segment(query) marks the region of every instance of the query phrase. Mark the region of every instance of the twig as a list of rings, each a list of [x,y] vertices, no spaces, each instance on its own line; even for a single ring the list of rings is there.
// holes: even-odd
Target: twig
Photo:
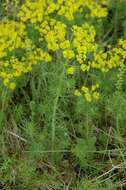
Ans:
[[[66,188],[66,190],[69,190],[70,184],[71,186],[72,179],[73,178],[71,178]]]
[[[15,137],[26,143],[28,143],[28,141],[24,138],[13,132],[7,130],[6,132]]]
[[[101,175],[91,181],[95,181],[107,175],[117,169],[122,168],[123,164],[125,164],[125,162],[122,163],[112,167],[111,169]]]

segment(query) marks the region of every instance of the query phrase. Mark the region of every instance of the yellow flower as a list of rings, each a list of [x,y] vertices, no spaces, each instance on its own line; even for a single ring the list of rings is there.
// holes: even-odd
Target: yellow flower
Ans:
[[[81,92],[79,90],[75,90],[74,95],[77,96],[81,96]]]
[[[99,84],[95,84],[97,85],[92,85],[91,87],[91,91],[94,91],[99,88]]]
[[[7,78],[3,80],[3,84],[6,86],[8,86],[9,82],[10,82],[8,78]]]
[[[9,87],[10,90],[14,90],[16,88],[16,84],[13,82],[11,82],[8,87]]]
[[[81,67],[81,70],[85,72],[85,71],[89,71],[90,67],[90,66],[85,64],[81,64],[80,69]]]
[[[84,93],[88,93],[89,91],[88,87],[84,86],[83,85],[81,89]]]
[[[92,95],[94,99],[98,100],[100,95],[98,92],[93,92],[93,95]]]
[[[74,74],[75,68],[72,66],[66,69],[68,70],[66,71],[68,75],[73,75]]]
[[[47,14],[48,12],[49,14],[55,12],[53,11],[58,10],[59,6],[58,4],[52,3],[48,6],[47,10]]]
[[[60,45],[61,50],[62,49],[66,49],[70,47],[70,43],[69,40],[67,40],[63,41]]]
[[[90,93],[85,93],[84,96],[87,101],[87,102],[91,102],[92,101],[92,97]]]
[[[70,59],[74,58],[75,55],[73,50],[64,50],[63,53],[64,58]]]

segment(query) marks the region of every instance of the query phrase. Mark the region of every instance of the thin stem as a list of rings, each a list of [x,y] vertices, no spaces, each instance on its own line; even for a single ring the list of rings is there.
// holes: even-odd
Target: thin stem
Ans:
[[[55,139],[56,127],[56,114],[58,105],[58,101],[59,99],[60,93],[62,86],[62,81],[64,77],[64,67],[63,65],[63,70],[60,76],[60,78],[58,86],[56,92],[56,98],[54,100],[54,104],[52,118],[51,126],[52,130],[52,152],[54,149],[54,143]]]

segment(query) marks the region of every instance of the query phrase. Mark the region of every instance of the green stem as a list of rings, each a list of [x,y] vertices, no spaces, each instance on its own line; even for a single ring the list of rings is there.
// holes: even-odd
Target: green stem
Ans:
[[[54,151],[55,138],[56,128],[56,115],[58,104],[58,102],[61,90],[62,86],[62,82],[64,77],[64,64],[63,66],[63,70],[60,76],[60,78],[58,86],[56,92],[56,98],[54,100],[54,104],[52,116],[51,129],[52,127],[52,151]]]

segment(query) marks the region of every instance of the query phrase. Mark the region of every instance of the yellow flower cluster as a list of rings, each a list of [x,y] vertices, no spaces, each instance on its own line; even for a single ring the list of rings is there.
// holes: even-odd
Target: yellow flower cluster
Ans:
[[[5,50],[11,51],[15,49],[16,48],[18,48],[23,45],[22,42],[21,38],[26,35],[25,34],[24,30],[25,26],[22,23],[18,24],[17,22],[13,21],[2,21],[4,22],[0,22],[0,45],[1,43],[0,48],[0,57],[6,56],[7,55],[7,51]]]
[[[26,29],[25,25],[21,22],[9,21],[1,21],[0,24],[0,44],[1,42],[0,51],[0,77],[3,81],[3,84],[12,90],[16,87],[16,79],[22,75],[23,74],[31,71],[32,70],[32,66],[38,62],[38,61],[43,60],[49,63],[52,59],[48,52],[43,51],[42,49],[36,48],[34,44],[27,36]],[[20,55],[18,58],[18,54],[16,52],[17,50]]]
[[[94,58],[92,62],[91,63],[91,67],[97,69],[101,70],[102,72],[106,72],[113,68],[115,68],[119,67],[124,64],[124,63],[126,59],[126,48],[124,47],[126,42],[126,40],[120,40],[118,44],[117,43],[117,47],[115,47],[105,52],[102,50],[98,52],[97,51],[93,54]]]
[[[58,21],[53,23],[55,24],[51,26],[53,27],[51,28],[50,29],[45,36],[45,41],[46,39],[48,49],[51,50],[55,51],[59,49],[60,47],[60,43],[63,43],[65,39],[66,31],[66,25]]]
[[[26,0],[20,8],[17,18],[8,20],[4,19],[0,21],[0,40],[1,44],[0,49],[0,78],[3,80],[3,84],[11,89],[16,88],[16,80],[25,73],[27,73],[31,71],[34,65],[41,61],[49,62],[57,60],[58,61],[67,62],[66,73],[70,75],[76,74],[75,69],[79,68],[80,73],[85,77],[88,73],[98,69],[102,72],[106,72],[114,68],[120,67],[126,61],[126,40],[120,39],[116,47],[108,47],[106,51],[100,47],[97,41],[95,25],[92,24],[92,18],[99,19],[107,16],[107,9],[109,5],[109,0],[57,0]],[[75,95],[78,96],[83,95],[88,102],[90,102],[99,98],[99,94],[97,91],[99,85],[93,85],[91,88],[86,85],[79,90],[75,90]],[[34,32],[37,32],[37,37],[35,33],[35,38],[37,38],[37,44],[33,39],[28,36],[28,27],[33,27]],[[86,18],[83,23],[76,23],[76,16],[80,14]]]
[[[69,75],[73,75],[74,73],[75,69],[72,65],[71,67],[68,67],[67,70],[67,74]]]
[[[42,22],[44,14],[44,9],[46,2],[45,0],[38,0],[36,1],[26,0],[24,4],[22,6],[21,10],[18,15],[22,22],[26,22],[30,20],[30,22],[34,24],[34,23],[41,22]]]
[[[74,25],[73,28],[73,38],[72,45],[74,49],[75,47],[76,51],[76,58],[78,62],[78,63],[83,64],[86,62],[87,56],[88,55],[96,49],[96,44],[94,43],[95,41],[95,30],[93,26],[88,24],[88,23],[85,24],[81,26],[78,26]],[[87,68],[86,65],[82,65],[82,67],[81,65],[82,70],[86,70],[90,67],[87,66]],[[85,66],[85,69],[84,67],[84,66]]]
[[[81,87],[81,91],[77,90],[75,90],[74,94],[75,96],[79,96],[83,95],[86,101],[88,102],[92,102],[94,100],[98,100],[100,95],[98,91],[97,91],[99,87],[99,84],[94,84],[96,85],[92,85],[90,88],[84,85]]]
[[[83,10],[84,8],[88,8],[90,11],[90,16],[93,17],[99,18],[104,17],[107,15],[107,8],[103,7],[103,5],[108,5],[108,0],[102,0],[99,2],[92,0],[88,1],[90,0],[57,0],[56,2],[54,1],[49,1],[49,5],[47,9],[47,14],[51,14],[56,12],[58,16],[63,16],[67,19],[69,20],[73,20],[75,18],[75,14],[78,12],[84,11]]]

